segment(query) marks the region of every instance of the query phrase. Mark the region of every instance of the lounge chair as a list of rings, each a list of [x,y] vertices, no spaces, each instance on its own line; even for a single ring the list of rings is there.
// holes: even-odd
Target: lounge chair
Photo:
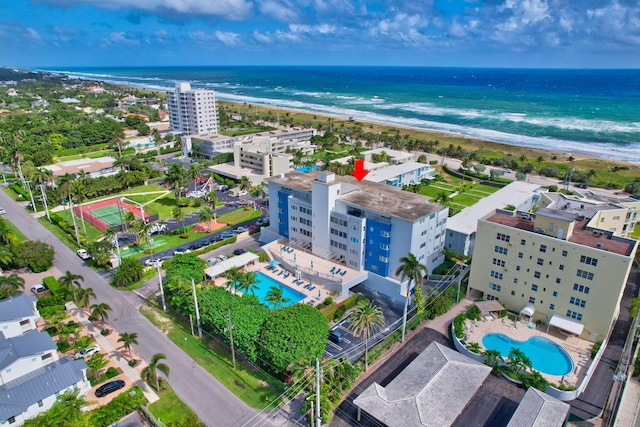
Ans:
[[[285,273],[283,277],[286,278],[288,278],[290,274],[289,273]]]
[[[314,286],[312,286],[308,288],[311,292],[312,291],[317,287]]]
[[[291,248],[290,248],[286,251],[289,253],[291,253],[295,250]]]
[[[332,274],[336,272],[335,271],[336,267],[335,266],[330,270],[330,274],[331,272]]]
[[[280,270],[278,274],[278,276],[282,275],[284,272],[284,270]]]
[[[347,273],[346,270],[342,272],[341,271],[340,275],[343,276]]]
[[[339,268],[336,272],[335,270],[335,274],[340,274],[341,273],[341,269]]]

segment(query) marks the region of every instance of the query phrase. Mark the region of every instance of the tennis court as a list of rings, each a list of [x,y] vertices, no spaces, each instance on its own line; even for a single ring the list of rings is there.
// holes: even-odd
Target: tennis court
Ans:
[[[88,210],[91,214],[99,219],[105,223],[110,227],[116,226],[121,224],[124,220],[125,216],[128,211],[123,209],[117,204],[110,205]],[[139,218],[137,214],[135,218]]]

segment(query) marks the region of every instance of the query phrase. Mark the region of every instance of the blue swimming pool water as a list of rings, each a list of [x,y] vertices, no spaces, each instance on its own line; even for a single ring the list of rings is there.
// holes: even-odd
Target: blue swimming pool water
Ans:
[[[508,357],[511,348],[518,348],[531,360],[532,366],[537,371],[551,375],[565,375],[572,371],[573,365],[570,357],[565,350],[553,342],[543,337],[535,336],[530,338],[526,341],[520,341],[514,340],[503,334],[497,333],[492,333],[484,336],[482,340],[484,347],[490,350],[497,350],[504,357]]]
[[[307,173],[315,170],[320,168],[320,166],[314,165],[310,165],[308,166],[303,166],[295,168],[294,169],[299,172],[302,172]]]
[[[282,303],[282,307],[288,306],[300,302],[307,296],[291,288],[286,285],[267,276],[260,272],[256,272],[256,280],[257,278],[256,288],[254,288],[254,295],[257,296],[262,304],[270,308],[275,308],[266,301],[266,296],[271,286],[282,287],[284,298],[289,298],[289,301]]]

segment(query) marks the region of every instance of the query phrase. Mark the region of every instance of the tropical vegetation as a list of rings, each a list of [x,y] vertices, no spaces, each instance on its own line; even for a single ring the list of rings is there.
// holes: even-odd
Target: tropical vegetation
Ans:
[[[358,303],[349,318],[349,326],[355,336],[362,336],[365,344],[365,372],[368,367],[368,341],[371,335],[374,334],[381,329],[385,324],[385,319],[382,310],[369,299],[361,299]]]

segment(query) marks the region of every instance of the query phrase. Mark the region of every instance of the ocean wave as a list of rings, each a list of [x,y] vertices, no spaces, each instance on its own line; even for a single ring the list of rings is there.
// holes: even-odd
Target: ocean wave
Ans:
[[[484,116],[488,113],[475,109],[461,109],[444,107],[440,107],[430,103],[395,103],[393,104],[377,105],[377,108],[389,110],[390,109],[396,109],[428,115],[435,116],[452,116],[471,117],[475,118]]]

